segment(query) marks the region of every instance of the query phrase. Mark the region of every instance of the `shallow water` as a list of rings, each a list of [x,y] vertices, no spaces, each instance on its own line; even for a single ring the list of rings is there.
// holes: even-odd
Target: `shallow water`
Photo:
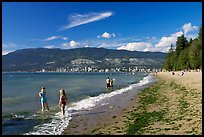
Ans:
[[[120,92],[120,89],[123,89],[129,85],[133,83],[137,83],[144,78],[148,74],[140,73],[136,73],[135,75],[131,75],[122,73],[3,73],[2,76],[2,112],[3,116],[2,125],[2,134],[23,134],[28,132],[38,134],[48,134],[46,133],[42,133],[42,129],[48,126],[52,126],[58,124],[58,128],[53,130],[54,132],[49,131],[51,134],[58,133],[62,132],[63,128],[64,127],[60,128],[60,123],[62,120],[60,117],[58,105],[59,93],[59,89],[64,88],[66,91],[68,98],[69,105],[67,108],[67,113],[69,113],[62,121],[69,121],[72,113],[76,111],[85,109],[90,108],[96,104],[103,99],[107,98],[115,94]],[[46,87],[48,101],[51,111],[47,112],[43,114],[39,111],[41,111],[39,97],[38,99],[37,95],[39,91],[42,86]],[[111,90],[107,90],[105,81],[108,76],[114,79],[114,88]],[[118,92],[111,92],[117,90]],[[53,123],[51,124],[46,124],[47,123]]]

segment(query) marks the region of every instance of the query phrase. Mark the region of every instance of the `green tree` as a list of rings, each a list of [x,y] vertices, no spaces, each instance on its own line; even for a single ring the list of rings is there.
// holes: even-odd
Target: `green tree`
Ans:
[[[178,54],[179,55],[180,54],[183,49],[184,51],[184,47],[185,49],[188,45],[188,42],[186,38],[186,37],[183,36],[185,35],[181,35],[181,36],[177,38],[176,47],[176,51],[175,49],[177,55]]]
[[[175,63],[176,65],[176,59],[177,61],[175,52],[171,55],[170,60],[171,70],[175,70],[174,65]]]
[[[190,45],[189,54],[190,65],[192,69],[196,69],[201,68],[202,64],[202,26],[201,26],[198,34],[198,38],[193,40],[192,44]]]
[[[183,50],[181,52],[179,56],[177,64],[177,68],[178,70],[189,69],[190,68],[190,64],[188,56],[189,48],[188,46],[187,48],[186,48]]]
[[[194,40],[190,46],[189,52],[189,56],[190,66],[192,69],[197,69],[201,66],[202,58],[202,53],[200,53],[201,49],[200,46],[201,48],[200,44],[201,45],[200,41],[196,40]]]
[[[198,40],[202,42],[202,25],[201,25],[198,35]]]

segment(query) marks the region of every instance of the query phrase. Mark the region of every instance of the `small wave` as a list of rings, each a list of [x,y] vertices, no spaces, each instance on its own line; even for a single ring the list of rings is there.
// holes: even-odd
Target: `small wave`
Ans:
[[[53,118],[52,116],[53,120],[49,123],[47,123],[35,126],[33,131],[26,133],[24,134],[27,135],[58,135],[62,133],[65,127],[66,128],[69,124],[70,119],[71,121],[71,113],[65,114],[67,115],[63,117],[59,111],[58,114],[57,112]]]
[[[70,107],[66,107],[66,112],[64,117],[61,116],[61,112],[56,113],[51,122],[40,125],[35,126],[33,131],[26,133],[26,135],[46,135],[50,134],[55,135],[60,135],[63,131],[69,124],[69,122],[71,119],[72,114],[76,113],[80,111],[90,110],[98,104],[100,103],[101,106],[101,101],[102,101],[111,97],[122,93],[127,92],[135,88],[135,87],[142,86],[151,82],[155,80],[155,78],[151,76],[146,76],[138,83],[133,84],[127,87],[108,93],[103,93],[97,96],[93,97],[89,97],[77,102],[73,103],[72,104]],[[105,105],[104,103],[103,105]]]
[[[23,119],[29,116],[31,116],[31,113],[27,112],[23,112],[19,113],[12,113],[7,115],[3,115],[2,118],[3,119],[10,120],[11,119],[15,119],[20,118],[18,119]]]
[[[143,81],[142,79],[139,83],[135,84],[138,86],[142,86],[152,82],[156,80],[155,77],[154,77],[150,75],[147,76],[143,78]]]

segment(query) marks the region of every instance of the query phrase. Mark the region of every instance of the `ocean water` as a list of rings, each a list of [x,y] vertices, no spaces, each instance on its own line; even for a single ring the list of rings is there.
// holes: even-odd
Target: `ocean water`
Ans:
[[[72,114],[91,109],[98,105],[104,105],[103,102],[109,98],[118,94],[132,90],[135,87],[139,87],[150,82],[154,81],[154,78],[150,76],[146,73],[137,73],[133,74],[123,73],[2,73],[2,135],[10,134],[14,135],[25,134],[60,134],[64,131],[62,130],[67,127],[72,117]],[[68,104],[66,108],[65,116],[61,116],[60,109],[58,106],[59,96],[59,89],[64,88],[68,97]],[[38,97],[38,93],[43,85],[46,87],[47,97],[50,111],[41,112],[41,108],[40,101]],[[114,85],[112,89],[107,89],[105,79],[106,81],[107,77],[113,78],[113,85]]]

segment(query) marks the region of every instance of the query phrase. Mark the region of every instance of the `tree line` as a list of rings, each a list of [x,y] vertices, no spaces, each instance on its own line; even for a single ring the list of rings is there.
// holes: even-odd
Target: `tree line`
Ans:
[[[193,40],[192,39],[192,38],[188,41],[184,35],[181,36],[177,38],[175,49],[173,45],[172,43],[169,50],[169,51],[166,57],[163,65],[163,69],[165,69],[169,71],[176,70],[174,71],[181,70],[200,69],[202,69],[202,24],[201,26],[198,35],[198,37]]]

